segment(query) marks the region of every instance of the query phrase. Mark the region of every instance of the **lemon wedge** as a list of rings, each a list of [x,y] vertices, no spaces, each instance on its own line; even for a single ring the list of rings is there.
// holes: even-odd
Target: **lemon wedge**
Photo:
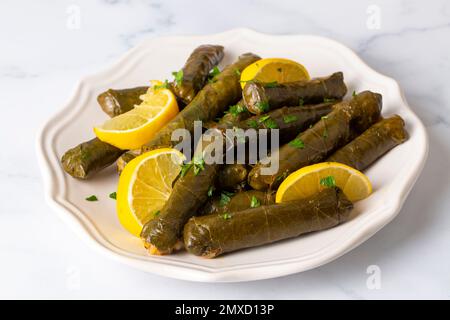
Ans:
[[[182,163],[185,159],[184,155],[176,149],[166,148],[151,151],[135,158],[126,165],[120,176],[117,193],[117,209],[119,221],[132,234],[139,237],[141,231],[144,224],[159,214],[159,212],[171,194],[173,182],[180,173]]]
[[[158,89],[154,86],[162,86],[162,82],[158,81],[151,81],[151,85],[146,94],[141,96],[142,103],[131,110],[123,114],[110,119],[101,125],[94,128],[94,132],[100,140],[124,150],[139,148],[146,143],[169,121],[179,112],[177,101],[173,93],[168,89],[163,87]]]
[[[304,167],[292,173],[282,182],[277,191],[276,198],[277,203],[305,198],[319,192],[325,188],[336,186],[342,190],[349,200],[353,202],[364,199],[370,195],[372,191],[372,186],[368,178],[364,174],[357,170],[346,165],[335,162],[324,162]]]
[[[268,58],[259,60],[248,66],[241,72],[241,85],[243,89],[247,81],[254,80],[266,83],[274,82],[281,83],[304,80],[309,80],[310,78],[309,74],[305,67],[299,63],[288,59],[280,58]]]

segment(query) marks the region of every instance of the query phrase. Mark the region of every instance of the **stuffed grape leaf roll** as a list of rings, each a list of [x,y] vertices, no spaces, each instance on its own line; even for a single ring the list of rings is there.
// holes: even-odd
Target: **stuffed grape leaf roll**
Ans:
[[[198,215],[221,214],[240,211],[265,205],[270,205],[275,203],[275,192],[266,192],[254,190],[249,190],[247,191],[242,191],[235,194],[231,194],[227,192],[223,192],[218,196],[216,196],[207,201],[204,206],[200,210]]]
[[[245,104],[250,112],[256,114],[260,114],[285,106],[297,106],[300,104],[315,104],[325,102],[329,99],[334,100],[340,100],[345,96],[347,89],[343,79],[343,72],[337,72],[327,77],[319,78],[310,80],[282,83],[271,83],[249,82],[244,86],[243,93],[243,99]]]
[[[224,50],[223,46],[217,45],[201,45],[193,51],[187,60],[179,75],[172,84],[172,89],[176,96],[178,96],[183,102],[187,104],[191,102],[199,91],[201,90],[208,79],[211,69],[219,64],[224,55]]]
[[[368,167],[380,157],[396,146],[404,142],[409,137],[404,127],[405,124],[403,119],[400,116],[396,115],[389,118],[381,120],[373,125],[359,136],[343,147],[331,155],[326,161],[329,161],[342,163],[361,171]]]
[[[140,96],[146,93],[148,89],[145,85],[140,87],[131,88],[123,89],[110,89],[100,94],[97,98],[97,100],[103,111],[111,117],[114,117],[120,115],[133,109],[135,105],[139,105],[142,101],[140,98]]]
[[[162,147],[171,147],[176,143],[171,140],[172,132],[177,129],[185,129],[192,133],[194,128],[194,121],[201,121],[205,122],[212,121],[219,115],[225,111],[225,108],[237,102],[240,97],[242,92],[239,80],[239,72],[252,63],[261,58],[251,53],[247,53],[240,56],[236,62],[224,68],[222,72],[215,77],[215,81],[207,84],[183,110],[161,129],[151,141],[142,147],[143,152]]]
[[[281,240],[295,237],[307,233],[327,229],[338,225],[348,220],[353,206],[340,189],[336,188],[328,188],[306,199],[277,204],[267,205],[236,212],[231,212],[220,215],[216,214],[191,218],[184,228],[184,243],[187,251],[196,255],[208,258],[213,258],[222,254],[242,249],[271,243]]]
[[[280,183],[292,172],[305,166],[323,161],[327,156],[340,147],[351,141],[354,137],[370,127],[375,122],[379,119],[381,110],[382,98],[380,94],[367,91],[357,94],[349,101],[344,101],[335,105],[334,110],[309,129],[299,134],[295,139],[284,145],[277,152],[255,166],[249,174],[248,182],[255,190],[265,190],[269,188],[277,188]],[[273,166],[273,161],[278,161],[278,170],[271,174],[264,174],[265,168]]]
[[[85,142],[84,142],[68,150],[62,157],[61,162],[64,170],[73,177],[80,179],[86,179],[95,173],[114,163],[125,151],[108,144],[96,138]]]
[[[215,185],[218,171],[222,165],[215,163],[210,163],[205,162],[204,157],[205,151],[209,144],[214,143],[216,137],[206,139],[207,134],[202,135],[203,144],[198,147],[191,162],[183,167],[181,174],[175,182],[171,193],[164,206],[160,211],[159,215],[145,224],[141,232],[141,237],[145,246],[150,254],[160,255],[169,254],[178,248],[179,241],[182,237],[182,233],[183,227],[190,217],[197,213],[203,204],[207,201],[210,188]],[[218,136],[222,134],[219,130],[215,130]],[[214,132],[210,133],[213,137]]]

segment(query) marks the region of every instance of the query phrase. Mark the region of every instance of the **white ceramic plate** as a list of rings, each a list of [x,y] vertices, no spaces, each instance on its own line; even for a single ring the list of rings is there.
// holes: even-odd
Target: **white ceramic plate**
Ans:
[[[122,262],[142,270],[165,276],[196,281],[227,282],[255,280],[276,277],[308,270],[332,261],[368,239],[396,216],[420,173],[426,159],[428,150],[427,135],[422,123],[409,107],[396,81],[378,73],[370,68],[353,52],[341,44],[329,39],[313,36],[298,35],[280,36],[267,35],[244,29],[237,29],[216,35],[185,37],[170,37],[150,39],[128,52],[122,59],[105,71],[86,77],[80,81],[68,103],[43,128],[38,139],[38,153],[45,183],[45,193],[49,204],[90,246]],[[88,181],[80,181],[72,178],[63,172],[59,160],[66,149],[93,137],[92,127],[107,119],[96,102],[96,95],[109,88],[123,88],[147,84],[150,79],[168,79],[172,71],[180,68],[191,51],[197,46],[205,43],[225,45],[226,53],[222,66],[231,63],[239,54],[251,51],[263,57],[284,57],[299,61],[306,66],[312,77],[326,75],[336,71],[343,71],[350,95],[352,91],[371,90],[383,94],[383,115],[400,114],[405,120],[410,137],[408,141],[392,150],[366,172],[374,187],[374,193],[367,199],[355,204],[354,217],[351,221],[332,229],[269,245],[225,255],[215,259],[203,259],[183,252],[161,257],[147,255],[140,240],[130,235],[121,226],[116,216],[115,201],[108,198],[109,193],[115,191],[118,178],[111,167]],[[91,194],[98,195],[100,202],[89,202],[84,199]]]

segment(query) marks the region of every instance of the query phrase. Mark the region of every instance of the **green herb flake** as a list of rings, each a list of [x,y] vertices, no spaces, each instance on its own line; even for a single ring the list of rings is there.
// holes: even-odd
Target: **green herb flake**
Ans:
[[[267,88],[274,88],[278,86],[278,82],[277,81],[274,81],[266,83],[263,85]]]
[[[274,120],[270,118],[266,120],[265,121],[264,123],[267,128],[272,129],[277,129],[278,127],[278,125],[275,120]]]
[[[256,196],[252,196],[250,206],[252,208],[256,208],[260,206],[261,204],[261,203]]]
[[[214,190],[215,190],[214,186],[210,186],[207,193],[208,197],[212,197],[213,195]]]
[[[241,113],[246,112],[247,110],[247,109],[244,105],[238,104],[234,105],[229,107],[228,113],[229,113],[236,117],[237,116]]]
[[[86,198],[85,199],[85,200],[93,202],[95,201],[99,201],[98,200],[97,196],[93,195],[90,196]]]
[[[220,74],[221,73],[220,69],[216,66],[211,70],[210,75],[212,77],[214,77]]]
[[[331,103],[336,101],[336,99],[332,98],[324,98],[323,101],[325,103]]]
[[[299,100],[299,106],[303,106],[304,104],[304,100],[305,99],[301,98]]]
[[[303,141],[299,138],[295,138],[295,139],[289,142],[289,146],[299,149],[303,149],[305,146]]]
[[[320,185],[327,187],[334,187],[336,186],[336,182],[334,177],[332,176],[328,176],[321,179],[320,180]]]
[[[231,197],[235,194],[230,192],[224,191],[222,191],[220,197],[219,206],[222,207],[228,204],[231,200]]]
[[[228,220],[231,219],[231,215],[227,212],[226,212],[222,215],[221,216],[224,220]]]
[[[247,125],[252,128],[256,128],[254,129],[258,128],[258,122],[256,120],[252,119],[247,121]]]
[[[202,170],[204,170],[205,161],[204,160],[202,157],[194,157],[193,160],[194,171],[194,175],[198,175]]]
[[[237,76],[240,76],[241,74],[240,70],[239,69],[235,69],[234,71]]]
[[[356,97],[356,95],[357,95],[355,90],[353,90],[352,95],[352,97]]]
[[[266,116],[261,116],[258,120],[259,123],[262,123],[269,119],[270,119],[270,115],[264,115]]]
[[[187,163],[182,165],[181,170],[180,176],[183,177],[184,177],[193,165],[193,163]]]
[[[117,193],[115,192],[113,192],[109,194],[109,198],[116,200],[117,198]]]
[[[160,210],[156,210],[153,214],[154,217],[156,217],[160,215]]]
[[[257,102],[255,105],[257,108],[263,112],[267,112],[269,109],[270,108],[269,105],[268,101],[260,101],[262,102]]]
[[[177,85],[181,85],[183,81],[183,70],[181,69],[182,70],[172,72],[172,74],[174,77],[175,81]]]
[[[159,85],[155,85],[153,86],[153,90],[166,89],[167,89],[171,86],[170,85],[167,79],[166,79],[163,84]]]
[[[293,115],[286,115],[284,116],[283,117],[283,121],[286,125],[287,124],[294,122],[298,120],[297,116]]]

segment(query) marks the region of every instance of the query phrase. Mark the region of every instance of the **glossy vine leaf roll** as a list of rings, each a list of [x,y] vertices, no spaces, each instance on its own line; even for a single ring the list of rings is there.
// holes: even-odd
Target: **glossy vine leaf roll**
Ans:
[[[305,166],[323,161],[329,155],[334,151],[343,146],[368,128],[379,119],[381,111],[382,99],[381,94],[365,91],[353,97],[350,101],[344,101],[335,105],[334,110],[309,129],[301,133],[292,141],[284,145],[279,149],[277,154],[270,156],[266,164],[259,163],[253,168],[249,174],[248,182],[254,189],[258,190],[275,189],[291,173]],[[269,166],[272,160],[278,158],[278,170],[273,174],[263,174],[262,168]]]
[[[171,193],[159,215],[145,224],[140,234],[145,246],[150,254],[160,255],[169,254],[178,248],[179,241],[182,237],[183,226],[193,215],[197,213],[203,204],[207,201],[210,188],[215,185],[218,171],[222,165],[216,163],[208,164],[203,159],[207,147],[215,141],[215,137],[205,139],[206,133],[202,137],[203,144],[195,151],[193,159],[190,164],[185,165],[185,169],[175,182]],[[223,134],[218,130],[214,130],[220,135]]]
[[[82,179],[86,179],[88,178],[97,172],[114,163],[125,151],[108,144],[96,138],[85,142],[84,142],[65,152],[61,159],[61,163],[64,170],[74,178]]]
[[[243,89],[243,99],[247,108],[251,113],[260,114],[285,106],[296,106],[302,103],[309,104],[315,104],[324,102],[328,99],[333,100],[340,100],[345,96],[347,89],[343,79],[343,72],[337,72],[327,77],[317,78],[310,80],[292,82],[275,84],[270,83],[248,82]]]
[[[391,149],[407,140],[408,135],[404,127],[405,124],[403,119],[400,116],[396,115],[389,118],[381,120],[373,125],[362,134],[330,156],[327,161],[337,162],[345,164],[361,171],[368,167],[379,158]]]
[[[281,240],[295,237],[307,233],[331,228],[348,220],[353,205],[338,188],[328,188],[306,199],[277,204],[267,205],[236,212],[230,212],[225,215],[212,214],[206,216],[192,217],[185,226],[183,234],[185,247],[189,253],[208,258],[213,258],[222,254],[242,249],[271,243]]]
[[[103,111],[111,117],[114,117],[120,115],[133,109],[135,105],[139,105],[142,101],[140,98],[140,96],[146,93],[149,87],[142,86],[142,87],[129,88],[125,89],[110,89],[100,94],[97,98],[97,100]]]
[[[179,81],[174,81],[172,84],[172,89],[176,96],[180,98],[183,102],[187,104],[191,102],[199,91],[203,88],[208,79],[209,74],[212,68],[218,65],[224,56],[224,50],[223,46],[217,45],[201,45],[192,52],[182,69],[182,79]]]
[[[195,97],[189,105],[188,105],[160,130],[152,140],[141,148],[143,152],[162,147],[170,147],[178,143],[171,140],[172,132],[177,129],[185,129],[192,133],[194,128],[194,121],[201,121],[206,122],[214,120],[217,116],[224,112],[227,107],[237,102],[240,98],[242,92],[237,71],[241,71],[250,64],[261,58],[251,53],[247,53],[240,56],[236,62],[226,67],[220,74],[216,76],[215,81],[206,85]]]
[[[230,196],[228,201],[223,201],[223,197],[219,196],[214,197],[207,201],[204,206],[200,210],[198,215],[220,214],[224,214],[228,212],[235,212],[244,210],[252,208],[252,202],[255,202],[257,206],[275,204],[275,192],[266,192],[254,190],[249,190],[247,191],[242,191]]]

